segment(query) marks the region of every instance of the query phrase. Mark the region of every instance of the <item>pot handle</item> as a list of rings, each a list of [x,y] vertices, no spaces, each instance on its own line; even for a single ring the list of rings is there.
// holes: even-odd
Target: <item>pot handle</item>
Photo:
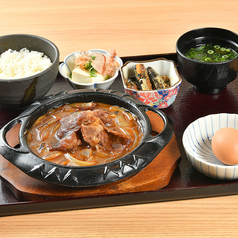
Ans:
[[[162,131],[157,135],[154,136],[150,135],[146,138],[145,139],[145,143],[153,143],[154,145],[155,146],[163,148],[167,145],[172,138],[174,132],[172,120],[164,113],[161,111],[157,109],[147,105],[141,105],[141,104],[137,106],[140,107],[146,111],[151,111],[157,114],[162,118],[164,123],[164,127]]]
[[[21,116],[14,119],[5,125],[0,131],[0,154],[2,154],[2,155],[11,151],[13,152],[22,153],[27,153],[31,151],[27,145],[27,143],[23,138],[23,136],[25,132],[22,131],[22,128],[25,128],[25,124],[27,120],[26,119],[30,116],[28,115],[23,115],[25,116]],[[19,133],[19,148],[13,148],[12,145],[11,147],[7,141],[7,133],[11,130],[14,125],[18,124],[19,122],[21,125]]]

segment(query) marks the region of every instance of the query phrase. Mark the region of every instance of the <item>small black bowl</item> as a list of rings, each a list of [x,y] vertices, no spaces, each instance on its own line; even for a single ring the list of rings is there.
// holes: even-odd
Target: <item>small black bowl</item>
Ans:
[[[16,109],[25,108],[33,102],[42,99],[46,95],[53,85],[56,79],[58,73],[59,61],[59,51],[56,45],[52,42],[42,37],[33,35],[25,34],[14,34],[10,35],[0,36],[0,54],[10,49],[18,51],[23,48],[27,48],[28,50],[33,51],[43,52],[46,56],[50,58],[52,65],[47,68],[41,72],[31,76],[22,78],[12,79],[0,79],[0,105],[4,107],[12,109]]]
[[[226,85],[236,79],[238,70],[238,57],[226,62],[214,63],[201,62],[193,60],[189,58],[184,55],[190,48],[198,46],[204,44],[220,45],[224,47],[228,47],[234,51],[238,52],[238,35],[235,33],[225,29],[217,28],[201,28],[187,32],[180,37],[177,42],[176,45],[177,56],[179,68],[182,75],[188,82],[192,84],[195,89],[199,92],[206,94],[215,94],[220,92],[226,88]]]
[[[145,105],[141,102],[128,94],[122,94],[115,91],[106,91],[97,89],[87,90],[82,89],[69,92],[61,92],[56,95],[49,96],[40,101],[34,103],[29,107],[18,117],[6,124],[0,131],[0,154],[6,159],[29,176],[42,181],[68,187],[86,187],[102,185],[118,181],[134,175],[146,167],[160,152],[169,142],[173,135],[173,124],[169,117],[159,110],[149,106]],[[128,110],[137,117],[142,129],[143,137],[139,145],[131,152],[118,159],[108,163],[85,167],[73,166],[65,166],[49,162],[35,155],[28,146],[27,139],[27,133],[36,119],[37,119],[51,109],[65,104],[77,102],[90,102],[92,101],[105,103],[122,107]],[[159,115],[162,119],[164,123],[164,129],[159,135],[151,136],[151,123],[145,111],[151,111]],[[12,127],[18,123],[22,124],[19,131],[19,145],[13,148],[8,143],[6,135],[10,131]]]

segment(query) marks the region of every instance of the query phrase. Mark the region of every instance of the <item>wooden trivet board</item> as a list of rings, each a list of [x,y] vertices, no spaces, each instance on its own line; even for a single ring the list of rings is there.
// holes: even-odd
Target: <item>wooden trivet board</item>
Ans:
[[[181,155],[180,154],[175,136],[174,134],[172,139],[169,143],[149,165],[140,172],[133,176],[125,180],[97,187],[83,188],[71,188],[54,185],[43,182],[30,177],[24,173],[1,156],[0,157],[0,175],[17,198],[19,201],[32,201],[65,198],[91,197],[122,194],[151,191],[160,189],[168,185]],[[162,119],[156,114],[149,111],[147,113],[151,121],[152,129],[153,131],[158,133],[163,129],[164,125]],[[18,145],[18,134],[20,125],[15,125],[8,133],[7,137],[8,143],[12,146]]]

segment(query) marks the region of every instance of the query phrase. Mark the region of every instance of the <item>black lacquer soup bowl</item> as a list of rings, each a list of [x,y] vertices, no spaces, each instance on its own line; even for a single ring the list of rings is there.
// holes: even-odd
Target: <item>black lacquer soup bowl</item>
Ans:
[[[2,128],[0,132],[0,154],[10,162],[26,174],[38,180],[63,186],[72,187],[86,187],[103,185],[125,179],[137,173],[147,166],[160,152],[169,142],[172,138],[174,132],[172,122],[164,113],[159,110],[149,106],[145,105],[138,100],[128,94],[123,94],[113,91],[95,90],[76,90],[68,92],[61,92],[56,95],[49,96],[40,101],[34,103],[18,117],[11,121]],[[73,166],[66,166],[53,163],[45,160],[34,154],[29,147],[27,140],[27,133],[35,121],[50,110],[66,104],[78,102],[89,102],[91,101],[115,105],[122,107],[128,110],[137,117],[138,121],[141,126],[143,135],[142,140],[136,148],[124,156],[120,158],[108,163],[85,167]],[[164,125],[163,131],[155,136],[151,135],[151,124],[146,112],[151,111],[157,114],[163,119]],[[21,124],[19,132],[19,145],[14,148],[8,144],[6,136],[13,126],[19,123]]]
[[[179,38],[176,44],[177,58],[180,71],[185,80],[192,84],[195,90],[201,93],[206,94],[216,94],[222,91],[226,88],[226,85],[235,80],[238,75],[238,57],[226,61],[216,62],[204,62],[196,60],[191,59],[186,56],[186,52],[190,49],[194,47],[195,48],[199,46],[209,44],[213,45],[217,45],[229,48],[238,54],[238,35],[235,33],[225,29],[217,28],[199,28],[185,33]]]

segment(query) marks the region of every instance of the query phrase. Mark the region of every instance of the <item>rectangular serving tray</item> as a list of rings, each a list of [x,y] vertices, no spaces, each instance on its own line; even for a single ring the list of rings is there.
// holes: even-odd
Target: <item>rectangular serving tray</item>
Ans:
[[[211,114],[218,113],[236,113],[238,110],[238,81],[237,79],[228,85],[226,89],[220,93],[215,95],[207,95],[196,92],[191,85],[183,79],[176,101],[169,107],[161,110],[172,119],[174,126],[175,134],[181,155],[181,160],[174,173],[169,184],[164,188],[151,191],[99,196],[68,199],[56,199],[29,201],[19,201],[14,195],[4,181],[0,178],[0,216],[45,212],[104,207],[109,206],[138,204],[143,203],[160,202],[187,199],[191,199],[218,196],[234,195],[238,193],[238,180],[226,181],[209,178],[197,171],[193,167],[186,157],[182,143],[182,136],[184,131],[189,124],[198,118]],[[123,62],[130,61],[137,61],[158,58],[165,58],[177,62],[176,53],[164,54],[125,57],[122,57]],[[0,107],[0,129],[9,121],[19,115],[22,111],[13,111]],[[73,90],[69,84],[58,74],[56,82],[48,94],[54,94],[63,91]],[[118,76],[111,88],[122,92],[124,91],[120,76]]]

